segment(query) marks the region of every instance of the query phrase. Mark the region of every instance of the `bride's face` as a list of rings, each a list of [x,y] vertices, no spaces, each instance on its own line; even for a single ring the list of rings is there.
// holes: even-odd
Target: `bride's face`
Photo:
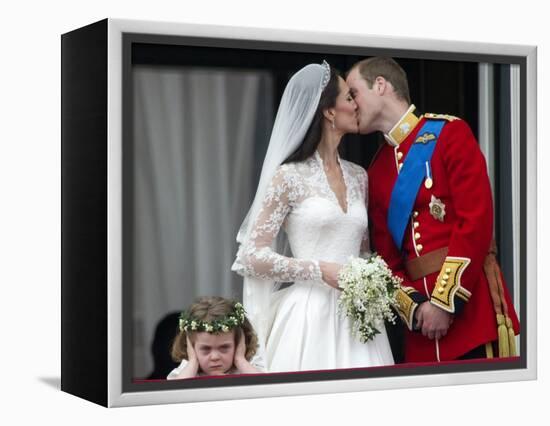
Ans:
[[[334,108],[334,127],[343,133],[358,133],[358,116],[357,111],[358,107],[351,94],[350,88],[345,81],[339,76],[339,93]]]

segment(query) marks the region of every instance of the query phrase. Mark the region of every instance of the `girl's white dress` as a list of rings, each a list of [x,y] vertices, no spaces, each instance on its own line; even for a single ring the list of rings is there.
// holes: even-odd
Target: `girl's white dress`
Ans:
[[[266,372],[265,362],[260,354],[256,354],[249,360],[250,364],[258,369],[263,372]],[[183,359],[180,364],[169,373],[167,377],[168,380],[173,380],[177,379],[179,375],[182,371],[188,364],[188,360]],[[233,369],[225,374],[241,374],[237,371]],[[205,374],[199,371],[198,376],[204,376]]]
[[[323,281],[318,261],[345,263],[350,256],[359,256],[361,251],[368,251],[368,219],[366,205],[367,174],[363,168],[350,162],[339,159],[346,188],[347,203],[346,210],[342,208],[328,182],[320,155],[316,151],[314,155],[303,162],[286,164],[279,167],[272,180],[250,237],[240,248],[232,269],[240,274],[273,281],[289,282],[293,284],[275,293],[270,312],[265,312],[271,319],[266,345],[266,364],[269,372],[365,367],[394,364],[385,328],[381,326],[381,333],[367,343],[362,343],[351,334],[350,323],[338,310],[339,290],[332,288]],[[286,232],[293,257],[285,257],[273,251],[270,246],[282,226]]]

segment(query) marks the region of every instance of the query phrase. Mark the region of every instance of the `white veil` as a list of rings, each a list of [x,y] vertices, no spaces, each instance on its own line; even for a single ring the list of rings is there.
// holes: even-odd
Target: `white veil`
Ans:
[[[283,94],[276,117],[254,200],[238,232],[237,241],[240,245],[239,249],[246,244],[262,206],[267,189],[277,169],[302,143],[307,131],[311,124],[323,90],[330,80],[330,65],[324,60],[321,65],[317,64],[309,64],[292,76],[287,85]],[[243,303],[248,317],[257,333],[260,344],[260,351],[264,350],[268,332],[269,316],[272,293],[278,289],[279,283],[272,281],[245,276],[243,280]],[[272,250],[282,254],[286,239],[279,236],[272,246]]]

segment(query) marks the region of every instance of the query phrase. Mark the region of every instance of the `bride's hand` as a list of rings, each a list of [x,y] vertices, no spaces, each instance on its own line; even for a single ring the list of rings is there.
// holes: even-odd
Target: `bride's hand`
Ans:
[[[322,273],[322,277],[323,281],[333,288],[340,289],[338,285],[338,275],[341,269],[342,269],[342,265],[337,263],[326,262],[320,261],[319,264]]]

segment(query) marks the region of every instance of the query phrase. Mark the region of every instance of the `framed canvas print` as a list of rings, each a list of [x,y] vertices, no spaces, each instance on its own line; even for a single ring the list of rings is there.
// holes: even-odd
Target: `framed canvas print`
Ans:
[[[521,380],[536,379],[536,47],[105,19],[62,35],[62,390],[105,406],[119,406]]]

